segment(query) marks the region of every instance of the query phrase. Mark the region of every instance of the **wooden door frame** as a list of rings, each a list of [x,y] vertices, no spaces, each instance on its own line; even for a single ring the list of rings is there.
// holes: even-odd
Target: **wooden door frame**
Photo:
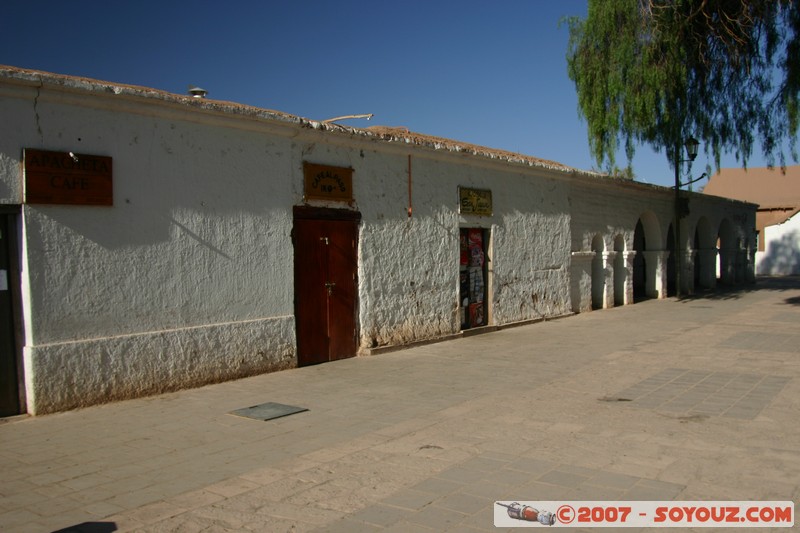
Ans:
[[[7,239],[4,244],[7,248],[9,261],[8,270],[8,280],[11,297],[13,328],[14,356],[16,360],[17,386],[19,409],[19,415],[27,412],[27,402],[24,371],[23,350],[25,342],[23,310],[22,305],[22,291],[20,234],[22,227],[22,205],[8,204],[0,206],[0,216],[7,219]]]
[[[304,206],[293,206],[293,216],[295,220],[300,219],[325,220],[355,221],[360,222],[362,217],[360,212],[343,209],[328,208],[324,207]]]

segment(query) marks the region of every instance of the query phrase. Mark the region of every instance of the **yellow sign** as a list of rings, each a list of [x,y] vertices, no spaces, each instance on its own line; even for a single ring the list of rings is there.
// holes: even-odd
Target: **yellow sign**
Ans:
[[[491,190],[485,190],[459,187],[459,206],[461,214],[484,216],[492,216],[493,211],[492,194]]]
[[[321,165],[304,162],[304,194],[306,200],[313,199],[351,203],[353,201],[352,180],[353,169],[349,168]]]

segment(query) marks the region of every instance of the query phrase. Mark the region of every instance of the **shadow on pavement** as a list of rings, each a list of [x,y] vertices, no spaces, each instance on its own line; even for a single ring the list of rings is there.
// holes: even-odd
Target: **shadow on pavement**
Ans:
[[[704,290],[698,292],[694,294],[681,297],[680,302],[691,302],[699,300],[727,300],[738,299],[744,294],[757,291],[777,291],[800,290],[800,276],[758,276],[755,283],[736,285],[717,285],[716,289]],[[800,296],[793,296],[786,299],[785,303],[791,305],[800,305]]]
[[[800,306],[800,296],[796,296],[794,297],[786,298],[785,303],[791,305],[796,305]]]

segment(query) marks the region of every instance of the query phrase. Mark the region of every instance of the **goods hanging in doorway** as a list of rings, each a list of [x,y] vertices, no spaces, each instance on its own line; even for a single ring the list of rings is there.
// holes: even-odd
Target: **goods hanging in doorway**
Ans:
[[[480,228],[465,228],[460,230],[460,300],[461,322],[462,329],[486,325],[486,289],[485,280],[486,256],[484,230]]]

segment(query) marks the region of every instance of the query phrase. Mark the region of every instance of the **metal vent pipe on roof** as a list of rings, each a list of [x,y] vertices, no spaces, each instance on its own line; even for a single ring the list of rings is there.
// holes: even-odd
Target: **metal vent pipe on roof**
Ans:
[[[188,94],[196,98],[205,98],[209,92],[199,87],[194,86],[190,86],[189,91],[188,89]]]

